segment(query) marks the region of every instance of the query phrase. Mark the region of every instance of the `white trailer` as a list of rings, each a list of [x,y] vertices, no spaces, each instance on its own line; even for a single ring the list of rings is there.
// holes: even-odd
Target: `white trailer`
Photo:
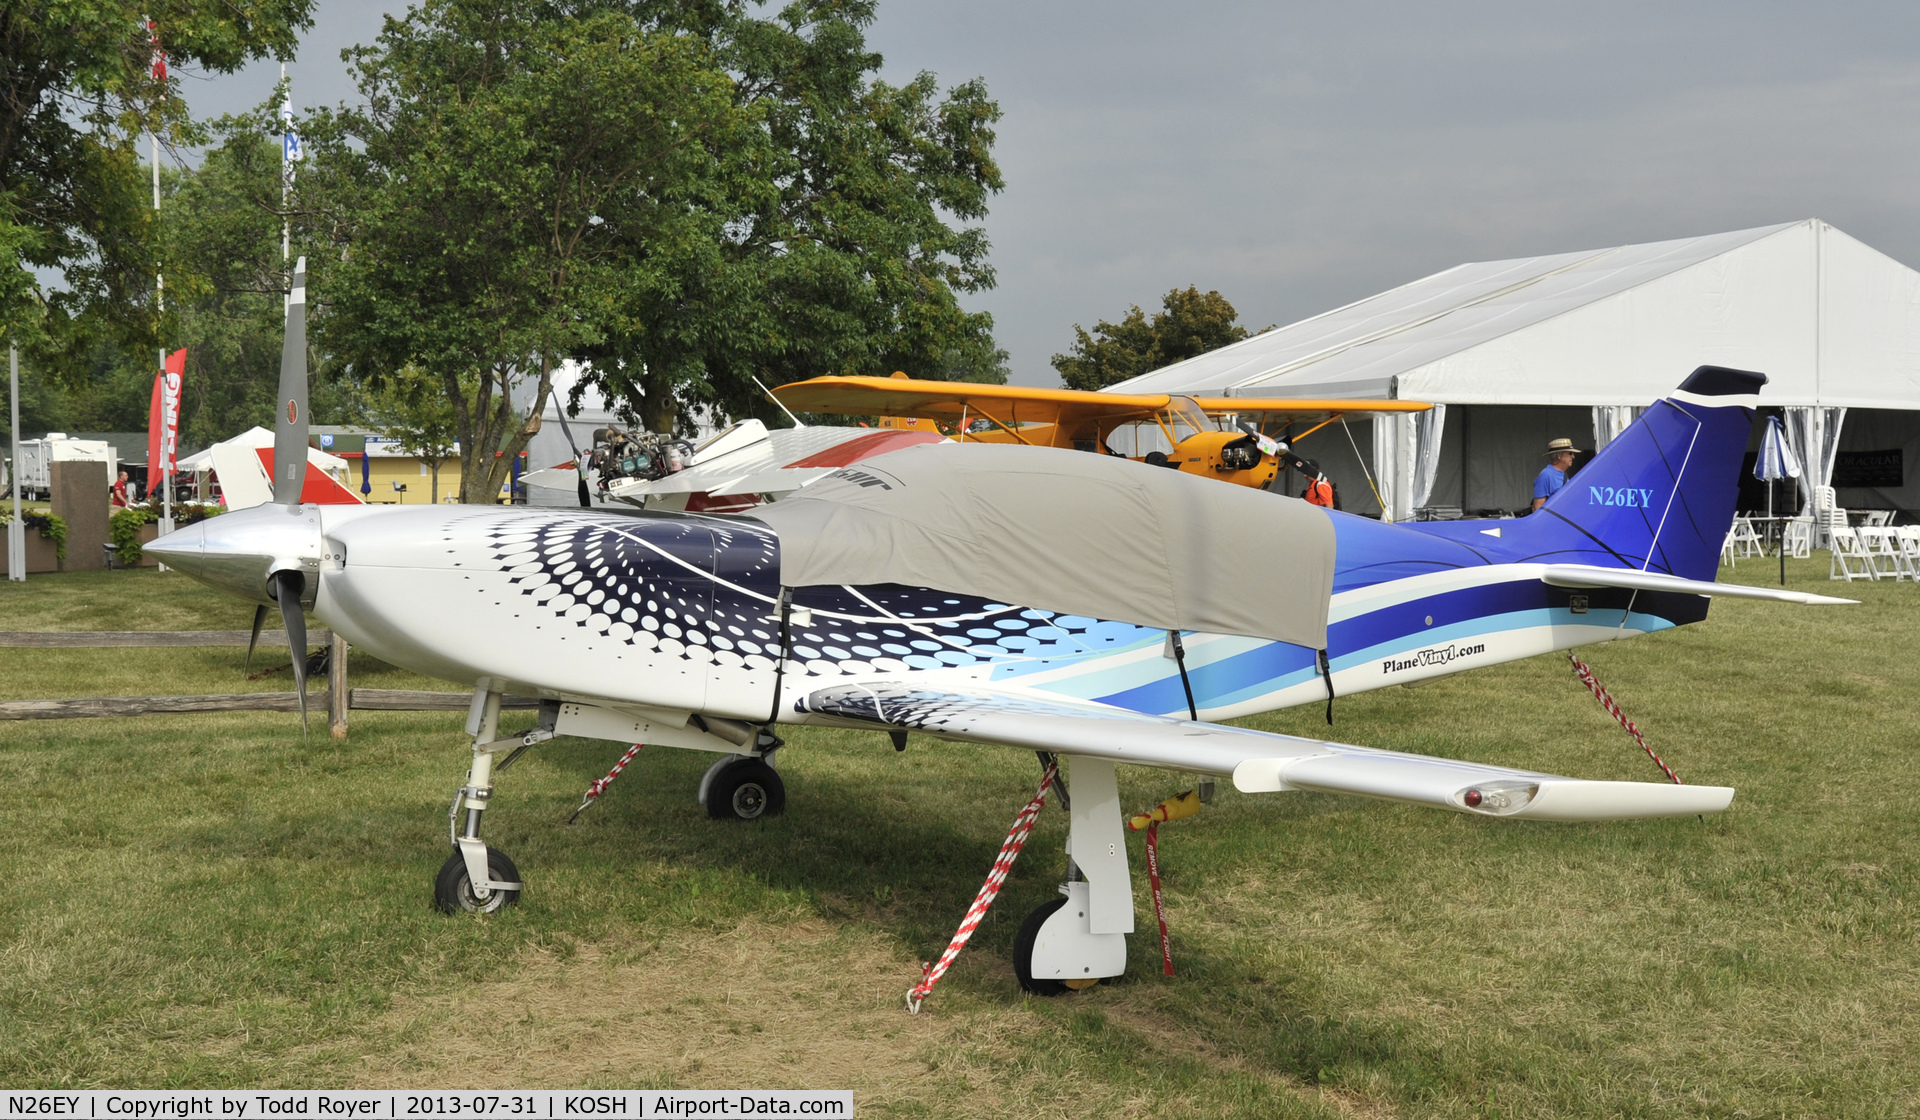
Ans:
[[[45,439],[19,441],[19,462],[15,465],[22,498],[45,500],[51,497],[51,464],[55,462],[78,461],[97,461],[107,464],[107,479],[110,484],[117,476],[118,462],[115,447],[104,441],[70,439],[62,432],[50,432]]]

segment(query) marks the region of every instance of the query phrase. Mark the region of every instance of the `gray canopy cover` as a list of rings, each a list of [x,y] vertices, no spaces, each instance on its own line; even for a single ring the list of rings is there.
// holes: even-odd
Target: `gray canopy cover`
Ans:
[[[963,593],[1041,609],[1160,628],[1252,636],[1324,649],[1336,540],[1327,512],[1302,501],[1115,457],[1047,448],[941,443],[913,447],[853,464],[751,515],[778,532],[783,586],[901,584]]]

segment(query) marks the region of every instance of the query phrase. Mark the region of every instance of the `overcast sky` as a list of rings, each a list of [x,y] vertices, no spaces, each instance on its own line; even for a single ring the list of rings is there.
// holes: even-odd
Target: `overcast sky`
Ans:
[[[970,0],[967,4],[882,0],[870,38],[894,82],[929,69],[947,86],[981,76],[1005,113],[995,151],[1007,183],[987,222],[999,287],[968,302],[991,312],[1018,383],[1057,384],[1048,358],[1071,345],[1073,324],[1118,318],[1135,302],[1151,310],[1171,286],[1220,290],[1252,327],[1291,322],[1456,264],[1718,232],[1818,216],[1905,263],[1920,264],[1920,4],[1460,3],[1277,5]],[[339,49],[373,39],[394,0],[320,0],[316,24],[291,68],[297,106],[352,97]],[[238,76],[183,81],[197,115],[242,110],[269,94],[278,67],[257,67]]]

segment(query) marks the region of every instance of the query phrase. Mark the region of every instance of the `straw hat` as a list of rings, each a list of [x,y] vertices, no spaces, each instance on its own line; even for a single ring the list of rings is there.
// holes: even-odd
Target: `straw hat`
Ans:
[[[1578,450],[1571,439],[1563,437],[1551,440],[1545,453],[1545,457],[1552,457],[1563,452],[1578,454]]]

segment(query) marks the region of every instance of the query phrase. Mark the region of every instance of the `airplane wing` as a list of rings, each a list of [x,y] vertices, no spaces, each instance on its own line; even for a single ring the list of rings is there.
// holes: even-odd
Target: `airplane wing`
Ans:
[[[841,725],[919,732],[949,739],[1104,758],[1137,765],[1229,776],[1243,793],[1299,789],[1373,797],[1484,815],[1540,820],[1589,821],[1679,816],[1722,811],[1730,805],[1734,791],[1725,787],[1583,780],[1469,762],[1436,758],[1139,713],[1105,706],[991,691],[918,688],[903,684],[880,683],[831,687],[808,694],[797,706]]]
[[[1129,395],[982,383],[857,376],[819,377],[778,386],[772,392],[786,407],[811,412],[854,415],[910,416],[952,422],[968,417],[997,419],[1011,426],[1026,424],[1076,424],[1094,420],[1142,417],[1168,405],[1166,394]]]
[[[1376,416],[1430,411],[1433,406],[1428,402],[1392,399],[1284,398],[1194,397],[1195,403],[1209,415],[1232,413],[1245,418],[1260,416],[1291,419],[1301,419],[1343,415],[1352,419],[1366,419]]]
[[[1576,588],[1615,588],[1769,600],[1809,605],[1857,604],[1854,600],[1783,589],[1691,580],[1662,573],[1584,565],[1545,565],[1541,577],[1542,581],[1553,586]]]
[[[1091,421],[1142,418],[1170,405],[1168,394],[1130,394],[890,377],[836,376],[789,383],[775,388],[772,393],[790,409],[836,414],[910,416],[953,422],[967,416],[998,419],[1007,424],[1057,424],[1069,427]],[[1244,416],[1324,417],[1340,413],[1358,419],[1378,414],[1426,411],[1433,406],[1423,401],[1207,397],[1193,399],[1208,414],[1234,413]]]

